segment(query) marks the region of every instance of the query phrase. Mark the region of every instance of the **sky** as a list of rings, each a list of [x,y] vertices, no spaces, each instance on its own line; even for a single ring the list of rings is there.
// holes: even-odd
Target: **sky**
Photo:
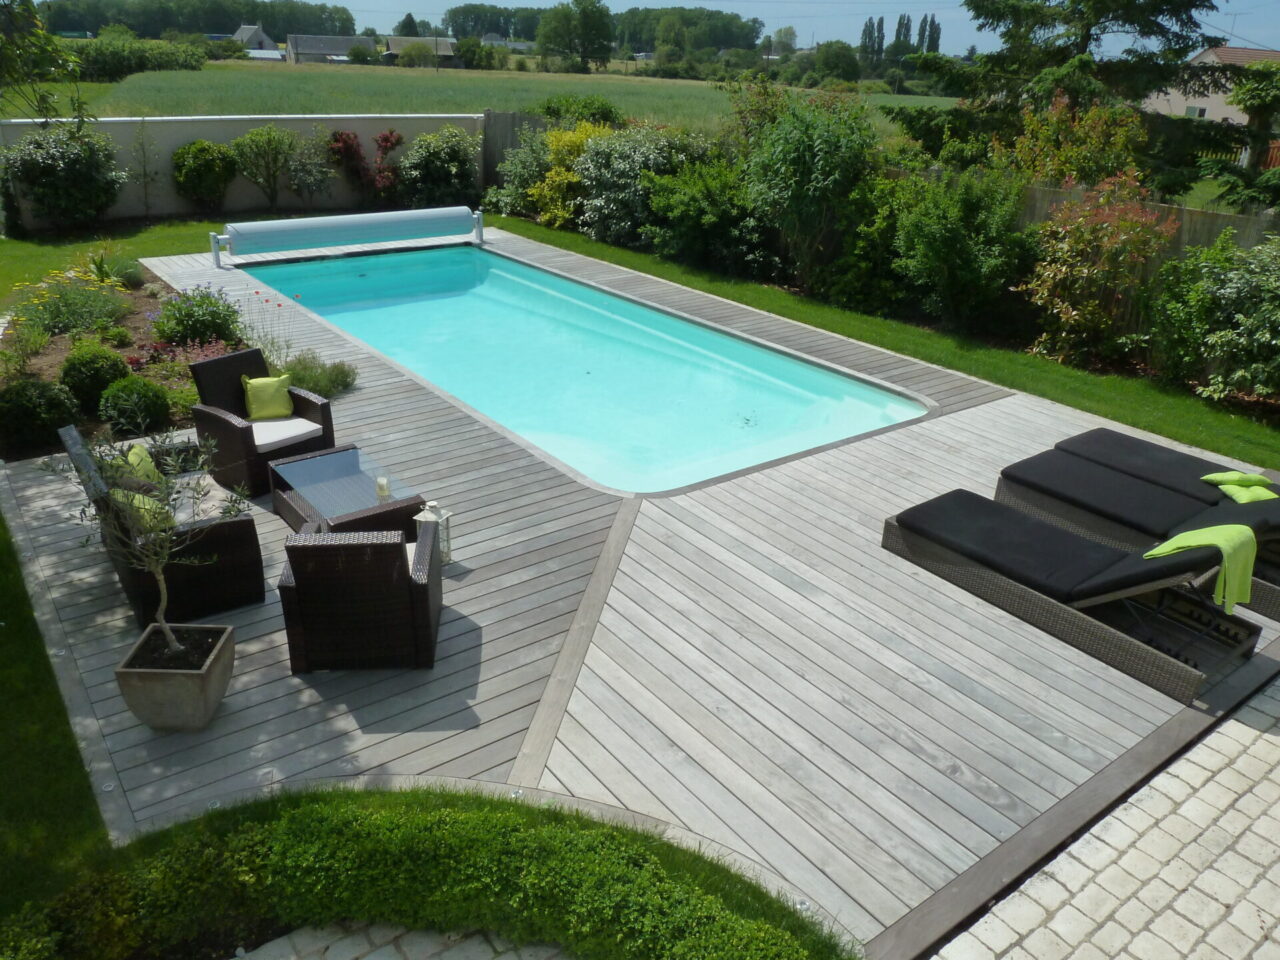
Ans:
[[[865,18],[884,16],[890,37],[899,13],[911,13],[915,25],[924,14],[934,14],[942,29],[941,52],[961,55],[971,44],[986,52],[1000,46],[993,34],[979,30],[959,0],[702,0],[657,0],[605,0],[614,13],[631,7],[698,6],[738,13],[745,18],[756,17],[764,22],[766,34],[782,26],[794,26],[801,45],[838,39],[857,45]],[[1280,49],[1280,0],[1217,0],[1218,13],[1205,17],[1208,31],[1228,38],[1230,45]],[[358,28],[370,26],[387,33],[408,12],[437,24],[446,9],[465,0],[350,0],[345,4],[354,15]],[[552,6],[556,0],[489,0],[505,6]]]

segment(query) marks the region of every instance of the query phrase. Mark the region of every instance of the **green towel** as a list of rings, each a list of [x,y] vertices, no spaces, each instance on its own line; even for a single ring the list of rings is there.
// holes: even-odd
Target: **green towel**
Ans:
[[[1241,486],[1268,486],[1273,482],[1267,477],[1260,474],[1253,474],[1236,471],[1228,471],[1219,473],[1212,473],[1199,478],[1203,481],[1220,486],[1228,485]]]
[[[1252,574],[1256,552],[1256,540],[1251,527],[1239,524],[1225,524],[1180,533],[1144,554],[1144,558],[1154,558],[1202,547],[1214,547],[1221,553],[1222,559],[1214,590],[1214,600],[1230,615],[1235,603],[1249,603]]]

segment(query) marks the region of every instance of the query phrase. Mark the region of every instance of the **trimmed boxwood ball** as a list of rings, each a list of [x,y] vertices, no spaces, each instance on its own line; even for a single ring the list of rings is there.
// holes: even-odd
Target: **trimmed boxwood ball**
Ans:
[[[167,392],[161,385],[131,374],[110,384],[103,393],[99,407],[99,416],[117,432],[128,435],[138,435],[154,431],[165,426],[169,418],[169,401]]]
[[[58,428],[76,422],[78,415],[77,403],[72,393],[64,385],[36,380],[21,380],[0,390],[0,436],[6,447],[23,448],[56,443]]]
[[[113,383],[128,376],[130,371],[126,361],[113,351],[99,343],[85,339],[74,346],[63,363],[60,376],[60,382],[72,392],[84,413],[91,415],[97,413],[103,392]]]

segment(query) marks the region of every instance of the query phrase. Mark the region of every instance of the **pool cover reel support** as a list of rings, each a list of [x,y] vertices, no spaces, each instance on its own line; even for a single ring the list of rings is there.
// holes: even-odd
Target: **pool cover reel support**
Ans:
[[[227,224],[223,234],[210,232],[210,250],[215,267],[222,268],[222,248],[225,244],[229,255],[285,251],[318,247],[471,234],[470,243],[483,246],[483,212],[462,206],[450,207]]]

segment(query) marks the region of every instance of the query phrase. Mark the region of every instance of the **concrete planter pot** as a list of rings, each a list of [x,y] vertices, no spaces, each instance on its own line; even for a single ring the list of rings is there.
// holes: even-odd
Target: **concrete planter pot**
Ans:
[[[142,722],[157,730],[200,730],[209,723],[217,709],[229,683],[234,664],[234,628],[230,626],[171,624],[173,630],[206,632],[217,637],[216,643],[200,669],[177,669],[132,665],[138,653],[159,630],[158,624],[151,624],[114,672],[123,698],[130,711]]]

